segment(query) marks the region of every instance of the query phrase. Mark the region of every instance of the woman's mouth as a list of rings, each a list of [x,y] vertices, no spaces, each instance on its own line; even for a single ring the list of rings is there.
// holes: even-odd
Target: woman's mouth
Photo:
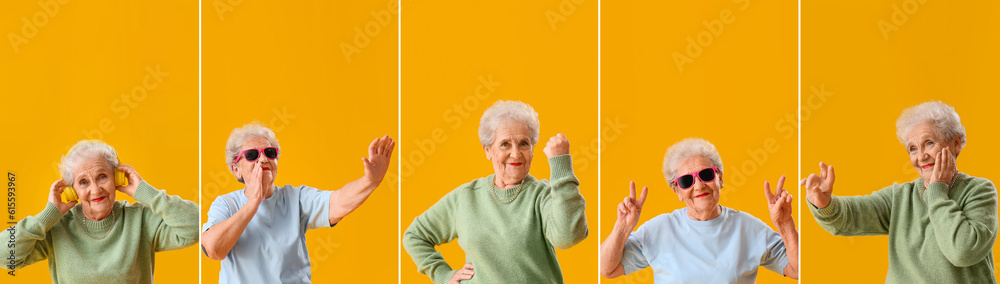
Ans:
[[[262,167],[262,171],[263,170],[267,171],[271,169],[268,167]]]
[[[91,202],[100,202],[106,199],[106,197],[101,197],[93,199],[92,198]]]
[[[695,197],[695,198],[699,198],[704,197],[710,194],[707,192],[705,193],[700,194],[696,196]]]
[[[932,167],[936,164],[932,163],[930,164],[929,164],[922,166],[922,169],[927,169]]]
[[[524,163],[509,163],[509,165],[513,166],[517,167],[515,166],[520,166]]]

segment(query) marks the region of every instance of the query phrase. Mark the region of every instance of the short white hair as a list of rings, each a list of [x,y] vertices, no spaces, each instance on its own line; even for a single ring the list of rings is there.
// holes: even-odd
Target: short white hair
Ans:
[[[669,185],[673,187],[672,183],[679,176],[676,172],[678,167],[688,159],[695,156],[702,156],[708,159],[712,165],[718,169],[720,176],[723,172],[723,166],[720,155],[713,144],[701,138],[686,138],[674,144],[668,148],[664,158],[662,171]]]
[[[955,139],[956,137],[960,139],[960,147],[964,147],[966,143],[966,132],[965,128],[962,124],[959,116],[953,107],[940,101],[930,101],[905,109],[897,120],[896,125],[896,134],[900,143],[906,146],[907,141],[907,137],[912,128],[917,125],[923,123],[928,123],[935,127],[935,130],[947,140]]]
[[[532,146],[538,142],[540,123],[538,119],[538,113],[528,104],[518,101],[509,101],[499,100],[486,110],[481,118],[479,129],[479,135],[480,141],[483,146],[491,145],[494,141],[495,133],[496,129],[505,123],[513,122],[525,124],[529,129]]]
[[[72,146],[68,153],[62,157],[58,166],[59,171],[62,178],[67,184],[74,184],[74,172],[81,163],[93,159],[100,159],[107,163],[108,167],[113,171],[119,164],[117,153],[115,149],[109,145],[99,140],[81,140]]]
[[[234,129],[231,133],[227,141],[225,152],[226,152],[227,167],[235,161],[240,152],[242,145],[248,140],[254,138],[265,138],[269,143],[271,147],[277,147],[280,151],[280,146],[274,132],[270,129],[262,125],[258,122],[252,122],[239,128]]]

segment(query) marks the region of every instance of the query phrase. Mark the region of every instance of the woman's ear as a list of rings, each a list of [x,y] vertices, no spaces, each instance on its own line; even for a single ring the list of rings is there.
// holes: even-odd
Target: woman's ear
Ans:
[[[956,158],[958,156],[962,149],[961,140],[962,137],[958,136],[956,136],[953,140],[951,149]]]
[[[485,146],[482,146],[484,150],[486,156],[488,160],[492,160],[491,152],[489,146],[483,145]]]
[[[717,180],[717,186],[721,189],[723,188],[723,184],[724,184],[723,180],[723,176],[720,174],[719,173]]]

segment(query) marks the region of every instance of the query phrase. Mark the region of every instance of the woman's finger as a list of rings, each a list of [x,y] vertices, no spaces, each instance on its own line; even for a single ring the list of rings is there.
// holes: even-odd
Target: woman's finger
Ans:
[[[629,192],[629,196],[630,198],[634,198],[636,197],[635,186],[634,181],[630,181],[629,187],[630,191]]]
[[[772,204],[774,199],[774,197],[772,193],[771,192],[769,181],[765,181],[764,186],[765,192],[765,196],[769,204]]]
[[[637,201],[639,207],[643,206],[644,202],[645,202],[648,191],[648,187],[644,186]]]

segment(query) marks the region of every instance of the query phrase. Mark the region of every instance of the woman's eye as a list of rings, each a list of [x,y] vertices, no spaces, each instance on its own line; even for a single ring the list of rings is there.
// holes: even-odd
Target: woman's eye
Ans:
[[[523,146],[527,146],[529,144],[527,142],[523,142],[519,145]]]
[[[87,181],[85,180],[80,180],[79,183],[81,185],[86,185],[87,183]]]
[[[926,144],[927,145],[929,146],[934,144],[934,142],[932,141],[927,141]]]
[[[106,174],[102,174],[99,176],[100,177],[98,178],[102,180],[107,178],[107,175]]]
[[[501,147],[505,147],[509,146],[509,143],[507,142],[503,142],[501,145]]]

